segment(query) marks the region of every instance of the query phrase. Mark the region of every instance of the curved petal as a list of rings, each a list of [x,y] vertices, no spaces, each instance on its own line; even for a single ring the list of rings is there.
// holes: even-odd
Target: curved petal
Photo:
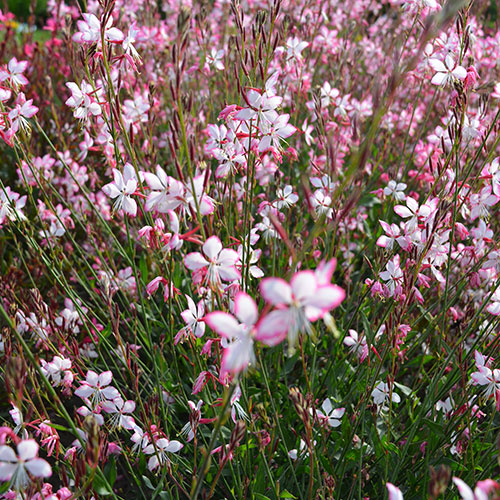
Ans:
[[[0,462],[0,481],[9,481],[16,470],[18,466],[17,462],[15,463]]]
[[[203,251],[206,256],[210,259],[214,259],[218,256],[222,249],[222,244],[220,240],[217,236],[213,236],[208,238],[203,245]]]
[[[238,373],[242,371],[254,360],[253,345],[253,341],[250,336],[246,335],[245,337],[237,339],[237,340],[229,345],[224,351],[221,367],[221,374],[224,374],[228,372],[233,373]]]
[[[169,452],[174,453],[178,452],[179,450],[183,448],[183,443],[182,445],[179,441],[173,440],[174,441],[170,441],[166,447],[164,449]]]
[[[112,372],[110,371],[105,371],[98,376],[98,382],[99,386],[103,387],[110,384],[112,380]]]
[[[456,477],[453,477],[452,480],[455,485],[456,485],[463,500],[474,500],[474,495],[472,489],[462,480]]]
[[[344,290],[336,285],[324,285],[315,290],[314,294],[308,296],[303,302],[304,305],[311,306],[324,310],[330,310],[336,307],[338,307],[345,297],[345,293]]]
[[[255,338],[268,346],[274,346],[282,342],[286,338],[290,323],[290,314],[288,309],[278,310],[273,311],[267,315],[258,323]]]
[[[0,462],[8,462],[17,463],[18,460],[16,455],[14,451],[11,447],[5,445],[1,445],[3,446],[0,446]]]
[[[218,271],[220,278],[225,281],[234,281],[240,279],[241,275],[239,271],[234,267],[221,267]]]
[[[295,274],[291,280],[290,285],[292,290],[293,296],[296,299],[301,303],[306,304],[314,295],[316,291],[317,287],[317,280],[314,272],[310,271],[302,271]]]
[[[241,329],[241,326],[235,318],[231,314],[225,313],[221,311],[216,311],[206,315],[204,318],[205,323],[212,329],[218,333],[221,336],[225,338],[232,338],[238,334]]]
[[[39,447],[35,440],[29,439],[20,442],[17,446],[17,451],[20,458],[25,461],[27,460],[34,459],[37,455]]]
[[[267,278],[262,280],[260,284],[260,290],[262,295],[266,301],[274,305],[290,304],[292,300],[292,290],[289,284],[284,280],[280,278],[276,278]]]
[[[235,297],[234,304],[234,312],[237,318],[243,323],[248,326],[253,325],[257,322],[258,316],[258,309],[256,304],[254,300],[247,294],[243,292],[238,292]]]
[[[49,477],[52,475],[52,471],[51,467],[49,463],[43,459],[39,458],[35,458],[26,462],[25,465],[26,469],[35,477]]]
[[[389,500],[403,500],[403,496],[402,493],[399,488],[398,488],[391,483],[386,483],[386,486],[388,490]]]
[[[205,267],[209,265],[208,261],[204,258],[202,254],[198,252],[192,252],[184,257],[184,263],[187,268],[193,271],[196,271]]]

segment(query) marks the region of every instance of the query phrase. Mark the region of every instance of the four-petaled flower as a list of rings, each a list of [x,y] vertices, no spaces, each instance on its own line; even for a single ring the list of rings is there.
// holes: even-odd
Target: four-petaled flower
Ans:
[[[37,457],[39,447],[35,440],[31,439],[27,439],[19,442],[17,445],[17,454],[11,447],[4,445],[0,446],[0,481],[10,481],[15,491],[23,491],[30,482],[29,474],[35,477],[40,478],[50,477],[52,473],[51,467],[47,461]]]
[[[196,252],[189,253],[184,259],[185,266],[192,271],[203,274],[208,284],[214,288],[220,289],[223,281],[234,281],[240,279],[240,274],[235,266],[238,260],[238,255],[236,251],[229,249],[223,249],[220,239],[216,236],[212,236],[206,240],[202,247],[204,253]]]
[[[117,169],[113,169],[114,181],[102,187],[103,192],[111,198],[115,200],[113,206],[113,211],[115,212],[122,209],[126,213],[135,217],[137,213],[137,203],[131,196],[137,191],[138,181],[134,168],[131,164],[127,163],[124,166],[124,170],[123,174]]]
[[[270,345],[276,345],[288,335],[289,348],[293,349],[297,340],[299,332],[312,333],[312,322],[322,318],[327,312],[339,306],[346,296],[344,290],[335,285],[327,284],[319,280],[315,273],[311,271],[300,271],[292,277],[290,284],[280,278],[269,278],[263,279],[260,285],[261,294],[268,303],[273,305],[277,308],[264,317],[257,326],[258,339]],[[332,270],[328,275],[331,280]]]

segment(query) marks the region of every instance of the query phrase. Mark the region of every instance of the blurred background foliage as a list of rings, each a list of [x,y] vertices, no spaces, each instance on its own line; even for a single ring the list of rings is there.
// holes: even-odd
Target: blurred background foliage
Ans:
[[[22,21],[26,21],[31,13],[34,13],[36,17],[43,17],[46,11],[47,0],[0,0],[1,5],[3,2],[2,10],[12,12],[18,19]]]

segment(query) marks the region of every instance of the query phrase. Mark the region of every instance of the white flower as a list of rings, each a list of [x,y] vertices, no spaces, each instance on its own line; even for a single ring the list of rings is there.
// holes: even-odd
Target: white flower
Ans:
[[[114,181],[106,185],[102,188],[103,192],[110,197],[115,200],[113,206],[113,211],[117,211],[123,209],[124,212],[130,215],[135,216],[137,212],[137,202],[130,196],[137,191],[138,181],[133,166],[127,162],[124,167],[124,171],[123,175],[119,170],[113,168]]]
[[[155,444],[150,444],[143,450],[145,454],[149,454],[152,455],[148,461],[148,469],[151,471],[155,469],[159,466],[169,462],[169,459],[167,453],[175,453],[184,447],[180,442],[175,440],[171,441],[165,438],[161,438],[157,440],[156,439]]]
[[[457,64],[451,54],[448,54],[445,58],[445,62],[435,58],[430,58],[429,61],[430,66],[437,72],[430,82],[435,85],[444,86],[448,84],[452,84],[455,79],[463,80],[467,77],[467,72],[465,68]]]
[[[335,409],[332,404],[330,398],[326,398],[322,405],[322,410],[324,411],[317,410],[316,413],[319,419],[327,422],[330,427],[338,427],[341,423],[341,419],[345,412],[345,408],[341,408]]]
[[[384,406],[389,399],[390,395],[390,389],[389,384],[383,382],[379,382],[372,392],[372,396],[374,400],[375,404]],[[397,403],[401,401],[400,397],[396,392],[392,391],[392,402]]]
[[[212,65],[218,70],[223,70],[224,68],[223,57],[224,59],[224,50],[217,50],[216,48],[212,48],[210,55],[207,56],[207,62],[210,66]]]
[[[398,201],[404,201],[406,197],[404,191],[408,186],[404,183],[398,183],[392,179],[388,184],[383,191],[386,196],[392,196]]]
[[[0,481],[10,481],[13,488],[17,491],[24,490],[30,481],[28,473],[36,477],[50,477],[52,473],[51,467],[48,462],[43,459],[37,457],[39,447],[35,440],[28,439],[20,442],[17,446],[17,453],[9,446],[0,446]]]

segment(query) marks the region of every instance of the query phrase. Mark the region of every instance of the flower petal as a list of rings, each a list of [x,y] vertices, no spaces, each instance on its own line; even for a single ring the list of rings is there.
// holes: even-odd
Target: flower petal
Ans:
[[[268,278],[261,280],[260,289],[262,295],[266,301],[274,305],[290,304],[292,299],[292,290],[289,284],[284,280],[280,278]]]
[[[230,314],[220,311],[216,311],[206,315],[204,318],[205,323],[211,328],[215,331],[221,336],[225,338],[232,338],[238,335],[239,331],[241,330],[241,326],[235,318]]]

